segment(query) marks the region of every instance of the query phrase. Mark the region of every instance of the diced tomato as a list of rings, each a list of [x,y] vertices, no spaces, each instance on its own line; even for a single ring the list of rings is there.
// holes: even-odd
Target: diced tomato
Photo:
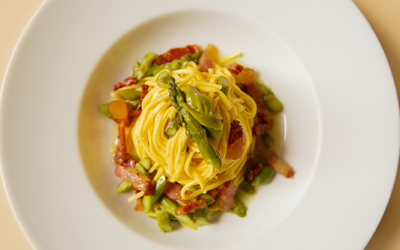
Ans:
[[[195,53],[199,51],[199,49],[197,45],[187,45],[186,47],[174,48],[171,49],[166,52],[167,53],[162,54],[155,58],[154,63],[158,64],[159,65],[171,62],[175,60],[179,59],[183,56],[188,55],[186,54],[191,54]]]
[[[175,215],[184,215],[196,209],[203,208],[205,208],[207,205],[207,199],[203,198],[200,199],[188,202],[188,204],[184,206],[178,207],[175,210]]]
[[[227,152],[225,158],[227,159],[234,160],[238,159],[243,156],[244,150],[244,143],[245,145],[243,129],[239,121],[233,121],[231,125],[230,133],[229,137],[228,142]]]
[[[153,191],[153,184],[151,180],[145,175],[134,168],[130,167],[125,167],[121,165],[117,165],[116,168],[115,173],[118,177],[127,182],[132,184],[136,190],[144,191],[144,195],[152,195]]]

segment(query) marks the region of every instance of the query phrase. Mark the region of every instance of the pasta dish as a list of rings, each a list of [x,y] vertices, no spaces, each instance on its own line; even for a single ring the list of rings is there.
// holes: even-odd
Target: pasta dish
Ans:
[[[275,172],[289,178],[294,174],[293,169],[281,159],[271,148],[274,139],[270,133],[274,122],[269,113],[279,113],[283,106],[270,89],[257,83],[255,70],[233,62],[228,68],[221,65],[240,57],[241,53],[234,53],[219,59],[218,50],[214,45],[209,44],[203,51],[196,45],[170,49],[166,52],[157,56],[153,52],[146,53],[142,60],[133,66],[132,75],[114,85],[112,95],[114,100],[101,106],[101,113],[118,123],[118,137],[112,152],[114,162],[116,166],[115,173],[122,181],[117,188],[118,193],[134,190],[134,194],[127,201],[136,201],[135,211],[143,210],[148,216],[156,218],[161,231],[168,232],[172,230],[171,221],[175,220],[192,229],[209,224],[209,216],[216,211],[227,211],[235,213],[241,217],[246,217],[247,209],[236,193],[238,187],[250,195],[256,192],[255,186],[267,183],[271,180]]]

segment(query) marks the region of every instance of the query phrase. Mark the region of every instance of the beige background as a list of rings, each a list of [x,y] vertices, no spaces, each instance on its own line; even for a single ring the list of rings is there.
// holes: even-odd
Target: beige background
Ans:
[[[367,18],[378,37],[382,45],[390,64],[396,83],[398,97],[400,92],[400,0],[354,0],[354,1]],[[43,0],[0,0],[0,79],[3,79],[7,64],[18,38],[31,17]],[[389,205],[383,218],[377,230],[366,249],[369,250],[400,250],[400,173],[398,173],[396,182]],[[16,222],[6,198],[3,187],[1,182],[0,187],[0,249],[28,250],[32,249]]]

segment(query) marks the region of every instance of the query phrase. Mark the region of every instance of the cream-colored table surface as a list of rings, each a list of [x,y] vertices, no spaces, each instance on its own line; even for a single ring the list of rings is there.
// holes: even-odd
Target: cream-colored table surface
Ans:
[[[400,0],[353,0],[364,14],[375,31],[384,49],[392,70],[396,83],[398,97],[400,92]],[[31,17],[42,2],[44,0],[0,0],[0,79],[3,79],[7,64],[18,38]],[[400,250],[400,173],[398,173],[396,182],[389,205],[383,218],[377,230],[366,249],[369,250]],[[2,184],[0,184],[0,249],[25,250],[31,250],[32,248],[22,233],[12,213],[5,194]]]

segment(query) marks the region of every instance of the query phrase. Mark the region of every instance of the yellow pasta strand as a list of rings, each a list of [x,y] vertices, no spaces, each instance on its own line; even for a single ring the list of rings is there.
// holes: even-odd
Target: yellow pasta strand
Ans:
[[[142,191],[128,198],[128,202],[131,202],[139,198],[144,196],[144,191]]]

